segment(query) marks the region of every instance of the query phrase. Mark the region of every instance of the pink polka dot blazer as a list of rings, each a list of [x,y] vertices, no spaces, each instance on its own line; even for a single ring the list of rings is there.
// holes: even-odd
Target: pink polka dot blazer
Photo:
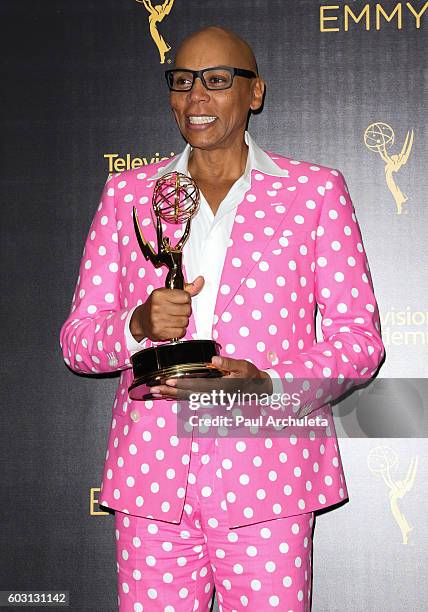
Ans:
[[[238,206],[228,246],[215,311],[212,336],[223,346],[223,355],[250,360],[261,370],[273,369],[286,385],[296,380],[303,395],[298,415],[320,415],[329,421],[324,438],[313,433],[299,437],[283,428],[280,436],[222,437],[218,439],[222,462],[221,478],[230,528],[325,508],[348,497],[330,404],[344,393],[346,380],[372,378],[384,354],[377,304],[361,234],[344,178],[337,170],[270,154],[275,163],[288,171],[288,177],[275,177],[252,170],[251,187]],[[124,330],[128,309],[145,300],[153,289],[164,285],[166,268],[156,269],[141,256],[132,222],[132,208],[135,204],[146,238],[155,242],[155,232],[150,216],[153,177],[164,162],[108,176],[85,246],[71,311],[59,334],[65,363],[76,372],[97,373],[121,372],[114,402],[100,498],[101,505],[135,515],[178,523],[183,510],[192,444],[192,438],[177,435],[177,404],[170,401],[131,401],[126,390],[132,381],[132,370]],[[315,317],[317,304],[322,316],[322,341],[316,342]],[[190,339],[196,330],[192,316],[186,337]]]

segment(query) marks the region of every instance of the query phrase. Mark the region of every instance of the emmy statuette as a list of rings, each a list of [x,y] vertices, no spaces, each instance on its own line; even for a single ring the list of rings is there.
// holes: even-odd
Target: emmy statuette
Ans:
[[[165,266],[169,269],[164,286],[171,289],[184,289],[184,278],[182,268],[182,259],[183,247],[189,236],[191,220],[198,208],[200,196],[198,187],[190,177],[177,172],[172,172],[158,179],[154,188],[152,200],[152,216],[156,217],[157,241],[157,254],[149,242],[145,241],[138,219],[136,208],[133,206],[133,220],[138,243],[145,259],[150,261],[155,267]],[[198,377],[219,377],[224,374],[211,364],[211,358],[220,353],[221,346],[213,340],[173,340],[139,351],[131,356],[134,378],[128,390],[130,398],[134,400],[155,399],[150,392],[150,387],[164,384],[167,378]],[[176,225],[185,223],[184,232],[176,246],[172,246],[168,237],[163,236],[162,221]]]

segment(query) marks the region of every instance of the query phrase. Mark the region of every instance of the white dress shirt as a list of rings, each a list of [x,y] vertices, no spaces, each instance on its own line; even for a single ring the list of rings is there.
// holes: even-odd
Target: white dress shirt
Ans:
[[[197,212],[192,219],[190,235],[183,249],[183,257],[187,282],[192,282],[199,274],[204,277],[205,283],[200,293],[192,298],[192,307],[196,330],[196,339],[212,339],[212,328],[215,305],[225,258],[237,207],[251,185],[251,171],[256,170],[275,177],[288,176],[288,171],[279,167],[255,142],[246,130],[245,141],[248,146],[248,153],[245,171],[241,177],[236,181],[220,204],[215,216],[201,191],[200,196],[200,204]],[[182,152],[166,165],[161,168],[152,179],[156,180],[167,173],[175,171],[188,175],[188,162],[191,149],[189,143]],[[145,345],[145,338],[138,342],[131,333],[129,323],[137,304],[128,313],[125,329],[127,347],[131,354],[143,349]],[[266,370],[272,376],[277,377],[276,373],[270,370]]]

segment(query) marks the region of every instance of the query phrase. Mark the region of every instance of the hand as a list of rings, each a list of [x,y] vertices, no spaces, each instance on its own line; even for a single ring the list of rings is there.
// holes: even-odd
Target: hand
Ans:
[[[186,333],[191,313],[191,298],[198,294],[203,288],[204,280],[203,276],[199,276],[191,283],[187,283],[184,289],[175,289],[161,288],[153,290],[146,302],[134,310],[130,323],[130,330],[137,342],[146,337],[153,341],[164,341],[183,337]]]
[[[258,369],[255,365],[248,361],[229,358],[221,356],[214,356],[211,362],[217,368],[225,372],[224,376],[220,378],[176,378],[168,379],[165,385],[160,385],[151,388],[151,393],[156,397],[162,397],[170,399],[188,399],[191,393],[201,393],[224,390],[230,393],[241,391],[241,392],[271,394],[273,388],[270,376],[265,372]]]

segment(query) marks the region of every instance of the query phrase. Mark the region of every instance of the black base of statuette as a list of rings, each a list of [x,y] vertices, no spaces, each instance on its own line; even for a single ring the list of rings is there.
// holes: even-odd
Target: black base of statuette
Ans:
[[[212,357],[220,354],[221,346],[213,340],[191,340],[187,341],[175,341],[144,349],[131,356],[131,361],[133,368],[134,379],[128,390],[131,400],[138,400],[159,399],[152,396],[150,392],[151,387],[161,385],[169,378],[196,377],[204,378],[209,377],[221,377],[224,373],[211,364]]]

